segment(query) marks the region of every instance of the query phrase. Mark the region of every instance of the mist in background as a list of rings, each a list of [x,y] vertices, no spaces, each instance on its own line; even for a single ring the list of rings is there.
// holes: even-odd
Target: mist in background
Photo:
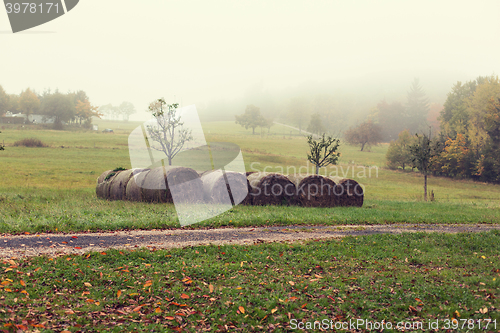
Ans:
[[[145,112],[150,102],[160,97],[185,105],[196,104],[202,120],[234,120],[234,115],[243,113],[247,104],[255,104],[266,116],[282,121],[287,121],[287,112],[295,105],[306,105],[310,114],[324,108],[336,109],[336,126],[342,128],[365,120],[381,100],[405,103],[412,81],[417,77],[431,104],[442,104],[454,83],[499,73],[500,2],[430,1],[358,1],[354,2],[324,1],[176,1],[86,0],[62,17],[25,32],[11,34],[6,12],[0,10],[0,84],[8,93],[17,94],[29,87],[39,93],[48,88],[63,92],[84,90],[93,105],[120,104],[124,101],[131,102],[138,111],[129,120],[146,120],[151,116]]]

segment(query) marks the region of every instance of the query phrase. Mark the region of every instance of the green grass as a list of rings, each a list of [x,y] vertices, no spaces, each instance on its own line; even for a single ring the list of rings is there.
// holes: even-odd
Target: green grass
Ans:
[[[104,171],[120,167],[131,168],[128,152],[128,133],[141,123],[109,122],[98,120],[100,129],[112,128],[116,134],[88,131],[57,131],[32,128],[28,129],[19,126],[2,128],[0,139],[5,141],[7,147],[0,154],[3,175],[0,184],[0,200],[3,205],[0,215],[0,231],[7,232],[71,230],[175,227],[179,226],[172,206],[121,202],[110,202],[96,199],[94,191],[97,177]],[[321,174],[344,176],[355,179],[365,186],[365,204],[363,208],[337,208],[327,210],[291,207],[270,208],[252,207],[238,207],[220,216],[200,224],[204,226],[219,226],[231,224],[238,226],[272,224],[385,223],[398,222],[475,223],[499,223],[500,189],[497,185],[429,176],[429,189],[435,193],[436,202],[423,203],[423,178],[418,172],[393,171],[384,168],[387,145],[376,146],[365,152],[360,152],[358,147],[340,145],[341,159],[338,166],[321,169]],[[312,172],[312,166],[307,164],[307,141],[295,131],[293,136],[284,136],[280,126],[272,127],[271,134],[255,135],[233,122],[213,122],[202,124],[208,142],[233,142],[241,146],[247,171]],[[50,146],[43,148],[12,147],[13,142],[30,137],[38,138]]]
[[[381,322],[423,322],[425,326],[431,321],[439,320],[441,330],[446,320],[463,319],[476,321],[473,331],[479,331],[477,320],[496,319],[496,328],[491,325],[487,331],[497,331],[500,324],[498,293],[500,286],[500,231],[486,233],[445,235],[431,234],[376,235],[300,243],[278,243],[249,246],[204,246],[167,250],[110,250],[106,252],[48,258],[43,256],[20,260],[6,260],[1,264],[0,321],[4,329],[12,331],[19,329],[38,329],[44,331],[171,331],[180,329],[191,332],[239,330],[247,332],[292,331],[291,320],[314,322],[326,319],[340,322],[359,319]]]
[[[26,232],[65,232],[109,230],[180,228],[173,204],[154,204],[120,201],[108,201],[96,198],[93,189],[75,189],[55,191],[51,189],[30,189],[20,190],[14,189],[0,195],[0,233],[20,234]],[[442,202],[425,202],[385,201],[367,200],[362,208],[348,207],[325,208],[281,207],[237,206],[220,215],[205,221],[191,225],[190,228],[239,227],[281,225],[331,225],[356,224],[417,223],[453,224],[458,223],[497,223],[500,219],[500,209],[496,203],[492,204],[486,201],[479,201],[470,203]]]

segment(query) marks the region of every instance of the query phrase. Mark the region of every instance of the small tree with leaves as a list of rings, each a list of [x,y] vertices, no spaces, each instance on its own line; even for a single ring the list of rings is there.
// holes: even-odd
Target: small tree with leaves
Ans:
[[[163,152],[168,159],[169,165],[172,165],[172,160],[182,149],[186,142],[193,140],[192,131],[183,127],[184,123],[180,121],[180,116],[177,115],[178,104],[167,104],[163,98],[161,98],[151,103],[148,109],[153,115],[155,117],[157,124],[153,126],[147,126],[147,130],[148,134],[153,141],[158,144],[151,144],[151,148]]]
[[[310,150],[310,154],[307,154],[308,160],[316,166],[316,174],[319,174],[319,168],[327,166],[331,164],[336,164],[340,155],[337,151],[341,140],[330,137],[331,136],[325,137],[324,132],[322,136],[318,141],[312,139],[314,138],[310,134],[307,138]]]
[[[414,144],[409,146],[409,149],[412,155],[412,159],[413,163],[424,176],[424,201],[427,201],[427,177],[429,173],[433,157],[436,156],[436,151],[438,148],[439,142],[433,143],[429,136],[425,135],[426,134],[420,135],[416,134],[417,142]]]
[[[390,169],[397,169],[401,166],[404,171],[406,166],[411,166],[412,160],[413,158],[409,148],[411,144],[415,143],[415,137],[411,136],[410,132],[408,130],[404,130],[399,133],[397,140],[391,141],[388,150],[386,154],[387,164]]]

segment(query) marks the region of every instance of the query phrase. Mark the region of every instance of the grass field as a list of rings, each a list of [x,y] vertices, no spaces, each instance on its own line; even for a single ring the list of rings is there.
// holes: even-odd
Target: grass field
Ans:
[[[108,250],[104,252],[70,256],[7,259],[0,263],[0,323],[5,332],[29,330],[42,332],[67,331],[138,331],[210,331],[287,332],[304,325],[306,332],[319,332],[317,328],[306,328],[316,321],[338,323],[361,319],[373,322],[409,323],[406,331],[423,331],[417,325],[439,322],[439,329],[454,331],[498,331],[500,327],[498,295],[500,274],[500,232],[449,235],[427,234],[378,235],[301,243],[278,243],[249,246],[203,246],[169,250]],[[120,166],[130,168],[127,144],[128,133],[140,123],[118,123],[99,121],[100,129],[112,128],[115,133],[2,128],[0,140],[5,140],[6,150],[0,152],[3,174],[0,190],[0,233],[95,231],[100,230],[179,228],[174,205],[165,205],[102,200],[95,197],[95,180],[103,171]],[[365,186],[365,202],[362,208],[236,207],[216,217],[189,227],[200,228],[305,224],[456,223],[496,223],[500,221],[500,187],[487,184],[430,177],[428,186],[435,192],[436,202],[422,202],[422,177],[416,172],[391,171],[384,168],[387,145],[372,147],[371,151],[360,152],[357,147],[342,145],[340,166],[321,171],[354,178]],[[247,170],[287,171],[306,170],[307,141],[295,131],[277,127],[268,135],[254,135],[231,122],[203,124],[208,142],[234,142],[242,148]],[[49,144],[47,148],[12,147],[14,141],[34,136]],[[371,167],[371,176],[364,167]]]
[[[98,120],[99,128],[113,128],[115,134],[87,131],[62,131],[27,129],[20,126],[3,128],[0,134],[0,140],[5,140],[6,150],[0,152],[0,159],[4,174],[0,186],[0,200],[2,207],[0,214],[0,232],[66,231],[131,228],[171,228],[179,226],[173,206],[123,202],[109,202],[97,199],[94,192],[96,179],[103,171],[121,166],[129,169],[128,133],[141,123],[109,122]],[[418,172],[392,171],[384,168],[387,145],[372,147],[370,151],[360,152],[358,147],[341,145],[341,158],[339,166],[322,169],[320,173],[351,177],[366,186],[364,208],[313,209],[294,207],[267,208],[239,207],[193,227],[266,225],[277,224],[316,224],[417,222],[448,223],[498,223],[500,219],[500,188],[495,185],[433,177],[429,178],[429,189],[434,191],[436,202],[423,202],[422,177]],[[290,132],[282,126],[273,126],[270,134],[256,135],[231,122],[203,123],[206,139],[210,142],[233,142],[241,146],[247,170],[281,171],[288,173],[313,169],[306,160],[307,141],[295,131]],[[49,144],[47,148],[12,147],[14,141],[34,136]]]
[[[367,321],[392,323],[395,332],[396,324],[406,325],[406,331],[417,332],[420,322],[427,332],[429,323],[437,320],[442,331],[496,332],[500,327],[498,292],[500,285],[500,233],[496,231],[479,234],[442,235],[432,234],[377,235],[302,243],[277,243],[248,246],[207,246],[168,250],[110,251],[52,258],[38,257],[25,260],[5,260],[1,266],[0,303],[0,322],[7,331],[37,329],[42,331],[131,332],[203,331],[286,332],[315,321],[339,323],[362,319]],[[305,332],[318,332],[320,329],[306,329]],[[359,331],[368,331],[362,325]]]

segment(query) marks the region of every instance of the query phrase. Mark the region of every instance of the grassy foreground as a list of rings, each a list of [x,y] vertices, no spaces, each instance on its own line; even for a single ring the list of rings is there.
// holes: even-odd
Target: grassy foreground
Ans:
[[[0,233],[17,234],[27,232],[66,232],[133,229],[164,229],[180,227],[174,206],[170,204],[155,204],[120,201],[108,201],[96,198],[93,189],[81,189],[67,190],[33,189],[24,191],[12,190],[0,195]],[[218,216],[190,226],[192,228],[210,228],[230,226],[235,227],[281,225],[315,225],[410,223],[436,223],[440,224],[469,223],[498,223],[500,219],[500,209],[497,205],[486,202],[461,203],[449,202],[412,202],[367,200],[362,208],[348,207],[322,208],[255,206],[237,206]]]
[[[132,331],[239,331],[283,332],[292,330],[299,322],[330,321],[334,323],[360,319],[390,323],[395,327],[398,322],[419,325],[438,320],[440,330],[447,326],[454,331],[497,331],[500,327],[499,297],[500,277],[500,231],[486,233],[446,235],[431,234],[376,235],[302,243],[278,243],[249,246],[205,246],[168,250],[107,251],[103,252],[52,258],[38,257],[22,260],[6,260],[1,263],[0,320],[4,330],[76,331],[97,332],[108,330],[113,332]],[[489,329],[483,329],[490,318]]]

